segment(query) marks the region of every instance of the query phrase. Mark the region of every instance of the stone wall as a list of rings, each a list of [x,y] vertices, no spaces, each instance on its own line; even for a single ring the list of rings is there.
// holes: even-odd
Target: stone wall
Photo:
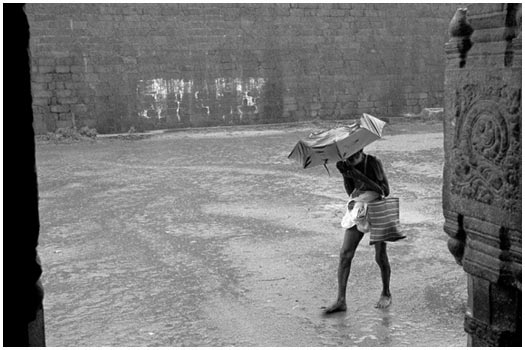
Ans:
[[[72,125],[94,127],[101,133],[126,131],[132,126],[138,129],[304,121],[314,119],[339,119],[356,118],[364,112],[386,119],[400,116],[404,113],[418,113],[425,107],[441,107],[443,102],[444,60],[443,46],[447,39],[447,25],[459,4],[212,4],[37,4],[33,3],[26,6],[31,29],[32,83],[36,132],[41,133]]]

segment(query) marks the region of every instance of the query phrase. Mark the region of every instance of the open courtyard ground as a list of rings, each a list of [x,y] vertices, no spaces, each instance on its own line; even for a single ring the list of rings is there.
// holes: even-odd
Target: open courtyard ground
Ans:
[[[374,248],[364,236],[354,259],[348,287],[348,311],[324,317],[321,308],[336,300],[338,254],[344,234],[340,224],[347,198],[339,172],[330,164],[330,176],[323,167],[304,170],[286,158],[297,140],[318,129],[316,125],[221,128],[177,131],[134,140],[103,137],[92,143],[37,144],[37,167],[39,183],[41,229],[39,251],[43,267],[45,327],[48,346],[466,346],[467,339],[462,327],[466,301],[466,275],[447,249],[441,203],[443,159],[443,135],[441,122],[387,125],[383,139],[364,149],[382,160],[391,188],[391,196],[400,197],[402,229],[408,238],[388,245],[392,274],[393,305],[384,311],[373,308],[381,289],[379,269],[374,260]]]

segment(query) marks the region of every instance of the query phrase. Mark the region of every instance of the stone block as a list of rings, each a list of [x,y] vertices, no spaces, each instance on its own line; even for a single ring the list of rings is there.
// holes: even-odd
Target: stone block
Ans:
[[[50,58],[47,57],[43,58],[38,58],[37,61],[39,66],[47,66],[54,67],[56,64],[56,62],[55,58]]]
[[[70,67],[70,72],[73,73],[83,73],[84,71],[84,66],[78,65],[74,65]]]
[[[65,82],[64,87],[65,85],[65,89],[74,90],[80,89],[80,88],[84,87],[84,84],[80,82]]]
[[[74,104],[78,102],[78,97],[58,97],[57,100],[59,104],[65,105]]]
[[[70,111],[70,107],[67,105],[51,105],[50,108],[51,112],[56,113],[65,113]]]
[[[88,111],[88,107],[84,104],[74,104],[70,106],[72,112],[76,114],[84,113]]]
[[[56,91],[60,90],[65,89],[65,83],[63,82],[51,82],[49,83],[48,84],[48,89],[52,91]]]
[[[54,131],[56,128],[56,122],[58,118],[58,114],[54,113],[48,113],[42,115],[42,121],[44,122],[47,131]]]
[[[296,102],[296,98],[292,96],[287,96],[283,97],[283,103],[286,104],[294,104]]]
[[[73,122],[73,114],[71,113],[59,113],[58,116],[58,121],[68,121]]]
[[[99,75],[95,73],[88,73],[84,74],[84,80],[87,82],[98,82],[99,80]]]
[[[33,98],[32,101],[34,106],[45,106],[49,105],[50,99],[48,98],[43,98],[35,97],[33,94]]]
[[[94,103],[94,98],[92,97],[84,96],[80,96],[79,99],[78,104],[85,104],[87,106],[92,106]]]
[[[101,76],[104,76],[104,73],[109,73],[113,71],[112,67],[110,66],[95,66],[94,68],[94,72],[97,73],[102,73]]]
[[[56,129],[54,130],[61,128],[68,128],[73,127],[73,125],[72,120],[68,120],[66,119],[62,120],[58,119],[56,121]]]
[[[50,112],[50,110],[49,106],[45,105],[39,105],[33,104],[33,112],[39,114],[45,114]]]
[[[83,86],[77,90],[77,96],[79,96],[83,99],[88,99],[88,101],[91,97],[96,95],[96,90],[90,87],[86,86]]]
[[[71,57],[61,57],[56,59],[57,67],[58,69],[58,66],[70,66],[74,63],[74,59]]]
[[[360,110],[364,109],[365,108],[370,108],[374,107],[374,102],[368,101],[359,101],[357,105]]]
[[[34,98],[49,98],[53,96],[53,92],[48,90],[35,90],[37,91],[33,91],[32,94]]]
[[[60,98],[61,97],[67,97],[72,95],[72,91],[71,90],[63,89],[65,90],[60,90],[56,91],[56,96]]]
[[[332,17],[342,17],[346,16],[347,13],[346,10],[338,9],[332,9],[331,11],[330,9],[329,16]]]
[[[86,80],[83,78],[85,77],[84,74],[73,73],[72,75],[71,73],[71,80],[74,82],[78,82]]]
[[[44,121],[44,114],[34,113],[33,118],[33,126],[35,134],[36,135],[46,134],[47,130],[46,125]]]
[[[52,75],[52,80],[56,82],[63,82],[70,81],[72,77],[73,76],[69,73],[56,73]]]
[[[286,111],[296,111],[298,108],[297,104],[283,104],[283,110]]]
[[[58,73],[69,73],[70,71],[70,67],[68,66],[58,65],[60,66],[56,66],[55,71]]]
[[[82,124],[90,128],[95,128],[96,126],[96,119],[93,118],[88,115],[86,115],[82,117]]]
[[[297,17],[304,17],[305,15],[305,11],[303,9],[293,8],[289,10],[290,16]]]
[[[45,74],[46,73],[54,73],[55,71],[55,66],[39,66],[38,69],[39,73]]]
[[[320,102],[319,104],[318,102],[316,103],[312,103],[310,104],[310,108],[311,110],[316,111],[320,110],[322,106]]]
[[[472,282],[473,290],[478,291],[472,295],[472,303],[471,307],[473,316],[486,324],[490,324],[490,282],[480,278],[469,276]]]
[[[32,82],[31,84],[31,88],[33,92],[37,91],[46,90],[48,89],[48,84],[46,83],[40,83]]]

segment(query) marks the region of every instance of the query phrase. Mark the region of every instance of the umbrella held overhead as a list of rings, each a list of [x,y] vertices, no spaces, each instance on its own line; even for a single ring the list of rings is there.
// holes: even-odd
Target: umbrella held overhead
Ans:
[[[359,122],[346,126],[339,127],[317,133],[313,133],[305,140],[298,141],[288,158],[293,159],[299,163],[304,168],[309,168],[318,165],[324,165],[330,161],[336,162],[345,159],[376,140],[381,138],[383,128],[386,123],[379,119],[368,114],[364,113]]]

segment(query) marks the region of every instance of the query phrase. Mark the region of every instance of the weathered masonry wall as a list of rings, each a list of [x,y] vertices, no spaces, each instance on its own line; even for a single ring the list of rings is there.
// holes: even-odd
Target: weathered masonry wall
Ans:
[[[354,118],[365,112],[384,118],[394,118],[405,113],[419,113],[422,108],[443,106],[444,59],[443,46],[447,39],[447,26],[458,4],[201,4],[33,4],[26,6],[31,29],[32,85],[36,132],[41,133],[72,125],[93,127],[103,133],[127,131],[133,125],[135,129],[285,122],[315,119],[339,119]]]

